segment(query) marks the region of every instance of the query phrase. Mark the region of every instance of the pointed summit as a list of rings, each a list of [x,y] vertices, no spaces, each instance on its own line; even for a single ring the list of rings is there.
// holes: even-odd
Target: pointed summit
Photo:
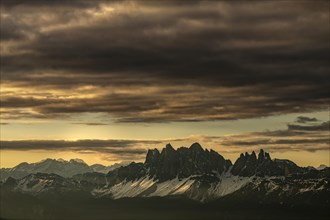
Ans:
[[[265,153],[265,159],[267,160],[271,160],[270,154],[266,152]]]
[[[265,158],[265,154],[263,149],[260,149],[260,151],[258,155],[258,162],[263,162]]]
[[[231,169],[232,174],[236,175],[245,176],[251,176],[255,175],[260,176],[273,176],[286,175],[287,167],[291,173],[300,169],[294,163],[290,162],[283,162],[283,160],[272,160],[270,154],[262,149],[261,148],[257,158],[255,151],[250,155],[246,152],[244,156],[242,153],[233,166],[232,171]]]
[[[153,164],[157,163],[158,159],[159,159],[160,153],[158,150],[159,149],[154,148],[156,149],[150,149],[148,150],[145,162],[145,164],[153,165]]]
[[[189,149],[193,150],[194,151],[201,152],[205,151],[204,150],[200,144],[196,142],[192,144]]]
[[[165,150],[168,150],[175,151],[175,150],[169,142],[168,144],[166,144]]]

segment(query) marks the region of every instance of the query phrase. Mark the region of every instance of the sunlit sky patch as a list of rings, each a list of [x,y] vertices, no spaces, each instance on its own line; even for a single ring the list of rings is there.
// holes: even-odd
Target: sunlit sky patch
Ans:
[[[23,161],[32,162],[49,157],[69,159],[76,156],[90,163],[100,163],[109,164],[125,160],[143,161],[146,148],[161,148],[170,141],[175,147],[188,146],[197,140],[205,147],[214,149],[234,161],[241,152],[264,148],[276,156],[288,158],[304,166],[310,165],[329,164],[329,89],[330,85],[329,68],[329,1],[246,1],[30,1],[1,1],[1,110],[1,167],[9,167]]]

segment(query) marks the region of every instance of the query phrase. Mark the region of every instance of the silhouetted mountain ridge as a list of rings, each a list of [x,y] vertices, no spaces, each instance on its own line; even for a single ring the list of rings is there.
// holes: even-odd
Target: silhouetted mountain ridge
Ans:
[[[262,148],[257,157],[254,151],[250,154],[246,153],[240,155],[240,156],[235,163],[231,171],[234,175],[245,176],[251,176],[255,175],[260,176],[284,176],[295,173],[299,173],[304,172],[304,169],[298,166],[293,162],[289,160],[282,160],[278,159],[272,160],[269,153],[265,152]]]
[[[73,175],[69,177],[64,177],[54,173],[34,172],[20,178],[14,178],[10,177],[0,185],[2,190],[22,193],[42,197],[51,195],[59,197],[74,194],[91,196],[95,198],[104,197],[115,199],[130,197],[174,197],[187,198],[204,202],[225,198],[246,198],[251,199],[253,192],[257,198],[264,198],[260,201],[271,201],[280,202],[304,198],[315,197],[321,197],[320,201],[326,205],[330,203],[328,197],[323,195],[330,195],[330,168],[325,168],[321,170],[300,167],[290,160],[280,159],[272,159],[269,153],[261,149],[257,156],[256,152],[241,154],[234,164],[213,150],[203,149],[200,144],[195,143],[188,148],[183,146],[175,150],[169,143],[160,151],[156,149],[148,150],[144,163],[131,163],[126,166],[120,166],[106,173],[90,171]],[[45,165],[44,170],[49,170],[53,161],[47,160],[34,166]],[[20,170],[29,168],[30,164],[22,163],[13,170]],[[65,163],[85,166],[90,167],[76,160]]]
[[[195,143],[189,148],[181,147],[176,150],[169,144],[160,152],[156,149],[148,151],[144,165],[148,169],[151,176],[154,176],[161,181],[172,179],[176,177],[183,178],[188,177],[192,175],[197,175],[206,174],[214,172],[222,173],[228,170],[232,165],[231,160],[225,160],[221,155],[214,151],[204,150],[199,143]]]

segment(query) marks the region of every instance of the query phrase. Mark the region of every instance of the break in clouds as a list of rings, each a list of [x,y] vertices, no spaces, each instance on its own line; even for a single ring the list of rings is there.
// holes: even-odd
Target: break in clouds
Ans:
[[[329,100],[329,1],[254,1],[250,2],[222,1],[112,1],[1,1],[1,119],[6,120],[70,117],[83,113],[97,113],[117,122],[145,122],[203,121],[252,118],[291,113],[320,111],[328,108]],[[287,132],[304,130],[303,124],[298,127],[289,127]],[[300,121],[309,122],[301,117]]]
[[[105,140],[79,140],[75,141],[53,140],[37,140],[1,141],[1,149],[6,150],[20,150],[65,151],[73,151],[78,153],[93,154],[97,153],[105,156],[104,159],[131,160],[143,160],[148,149],[156,148],[161,149],[168,143],[172,143],[174,147],[179,147],[187,143],[200,142],[204,147],[214,149],[220,152],[230,152],[239,154],[242,152],[258,151],[262,148],[272,152],[295,152],[304,151],[313,152],[321,150],[325,151],[329,150],[329,139],[330,121],[325,122],[303,122],[304,126],[300,125],[303,123],[292,123],[288,124],[287,129],[270,131],[244,133],[227,136],[193,136],[176,139],[150,140],[117,140],[113,139]]]

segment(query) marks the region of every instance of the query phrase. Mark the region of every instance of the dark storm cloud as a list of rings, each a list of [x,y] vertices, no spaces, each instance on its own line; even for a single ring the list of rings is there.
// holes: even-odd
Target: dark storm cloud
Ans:
[[[36,91],[54,90],[61,94],[57,97],[28,97],[22,92],[9,93],[1,98],[2,108],[13,113],[2,116],[6,118],[33,117],[51,117],[88,112],[97,113],[107,113],[120,122],[148,122],[199,121],[250,118],[296,112],[308,112],[328,109],[329,99],[329,5],[329,1],[254,1],[250,2],[180,1],[113,1],[71,1],[63,3],[58,1],[38,1],[9,3],[2,3],[1,41],[3,40],[1,59],[2,68],[1,73],[3,84],[12,87]],[[14,114],[17,108],[31,110],[20,115]],[[95,90],[77,90],[85,86],[94,86]],[[76,97],[78,94],[96,94],[92,97]]]
[[[83,123],[79,122],[80,123],[71,123],[74,124],[81,125],[96,126],[104,126],[109,124],[106,123],[92,122]]]
[[[70,141],[60,140],[15,140],[11,141],[7,140],[1,140],[0,142],[1,150],[26,151],[41,151],[72,151],[77,153],[90,154],[102,154],[104,157],[115,158],[122,160],[139,160],[144,158],[148,148],[150,149],[156,146],[161,147],[166,145],[164,143],[181,141],[186,139],[155,140],[128,140],[112,139],[104,140],[94,139],[90,140],[87,139],[83,140]]]
[[[24,140],[22,141],[1,141],[1,149],[4,150],[64,150],[62,149],[68,150],[72,149],[73,150],[93,150],[97,151],[100,150],[111,149],[115,151],[123,151],[126,149],[133,147],[137,145],[146,144],[159,144],[159,141],[143,140],[81,140],[75,141],[53,140]]]
[[[330,144],[330,142],[328,138],[318,139],[306,139],[302,138],[304,139],[291,139],[293,140],[287,139],[283,139],[273,140],[269,139],[267,140],[249,141],[234,141],[230,142],[230,145],[243,146],[247,146],[247,145],[251,146],[262,145],[287,145],[306,144]]]
[[[326,122],[321,123],[323,124],[313,125],[304,126],[293,124],[289,124],[288,127],[289,130],[306,131],[329,131],[330,129],[330,121]]]
[[[4,108],[14,108],[31,107],[35,107],[49,104],[56,103],[61,103],[61,101],[57,99],[38,99],[31,97],[27,98],[17,97],[10,96],[12,97],[6,97],[2,98],[1,103],[1,107]]]
[[[11,150],[28,151],[32,150],[55,151],[72,151],[80,153],[91,154],[95,154],[95,153],[108,155],[110,157],[120,159],[131,159],[129,160],[141,159],[146,154],[147,148],[160,143],[159,141],[145,140],[79,140],[75,141],[53,140],[22,140],[18,141],[1,141],[1,150]]]
[[[14,40],[19,40],[25,38],[24,29],[26,28],[19,25],[11,18],[7,18],[2,18],[1,25],[1,41]]]
[[[316,118],[312,118],[303,116],[299,116],[299,118],[298,116],[296,122],[299,123],[303,124],[311,122],[317,122],[317,119]]]

